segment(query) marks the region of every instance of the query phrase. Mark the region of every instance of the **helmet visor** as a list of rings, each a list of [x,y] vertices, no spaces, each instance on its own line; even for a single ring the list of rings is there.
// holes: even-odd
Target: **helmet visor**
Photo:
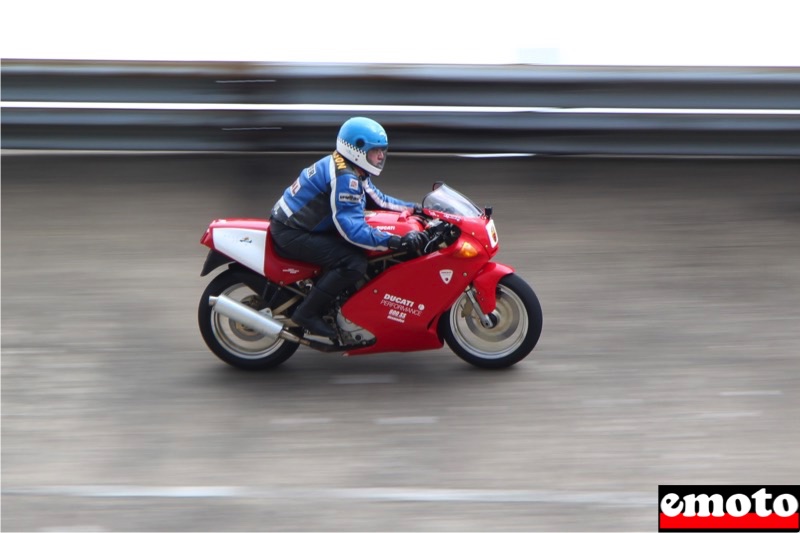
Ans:
[[[368,163],[375,167],[379,169],[383,169],[387,156],[387,148],[376,147],[371,149],[367,152],[366,156]]]

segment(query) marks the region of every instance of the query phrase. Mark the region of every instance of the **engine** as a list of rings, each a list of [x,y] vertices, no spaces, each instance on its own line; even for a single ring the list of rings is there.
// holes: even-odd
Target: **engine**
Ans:
[[[376,336],[344,317],[339,308],[337,312],[336,320],[345,344],[355,344],[368,343],[374,340]]]

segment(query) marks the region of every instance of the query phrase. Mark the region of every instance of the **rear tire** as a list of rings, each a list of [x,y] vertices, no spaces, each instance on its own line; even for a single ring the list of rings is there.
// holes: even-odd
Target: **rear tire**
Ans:
[[[291,357],[298,348],[298,344],[281,339],[274,340],[216,312],[209,302],[209,297],[224,294],[259,311],[266,305],[261,299],[246,283],[248,276],[242,273],[227,269],[211,281],[201,297],[198,309],[198,322],[202,337],[207,345],[217,357],[228,364],[237,368],[247,370],[263,370],[276,367]]]
[[[468,297],[465,293],[457,300],[448,312],[444,313],[439,322],[439,331],[451,349],[463,360],[477,367],[489,369],[507,368],[524,359],[535,347],[540,337],[543,321],[541,305],[534,291],[524,280],[515,274],[509,274],[499,281],[496,294],[497,302],[496,309],[489,315],[495,325],[489,328],[484,326],[472,308]]]

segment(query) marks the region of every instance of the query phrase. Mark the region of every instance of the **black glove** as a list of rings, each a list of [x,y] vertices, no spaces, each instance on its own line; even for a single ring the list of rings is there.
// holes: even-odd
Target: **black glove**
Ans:
[[[421,251],[428,242],[428,238],[425,233],[418,231],[412,231],[401,237],[401,247],[410,251],[417,253]]]
[[[418,231],[412,231],[401,237],[394,234],[390,239],[388,245],[389,249],[394,250],[409,250],[417,253],[424,248],[428,241],[428,237],[425,233]]]

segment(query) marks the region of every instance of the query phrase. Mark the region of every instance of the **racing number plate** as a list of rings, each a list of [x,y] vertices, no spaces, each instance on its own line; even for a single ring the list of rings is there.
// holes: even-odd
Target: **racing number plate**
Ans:
[[[486,225],[486,228],[492,248],[496,247],[499,241],[497,232],[495,227],[494,220],[490,219]]]

